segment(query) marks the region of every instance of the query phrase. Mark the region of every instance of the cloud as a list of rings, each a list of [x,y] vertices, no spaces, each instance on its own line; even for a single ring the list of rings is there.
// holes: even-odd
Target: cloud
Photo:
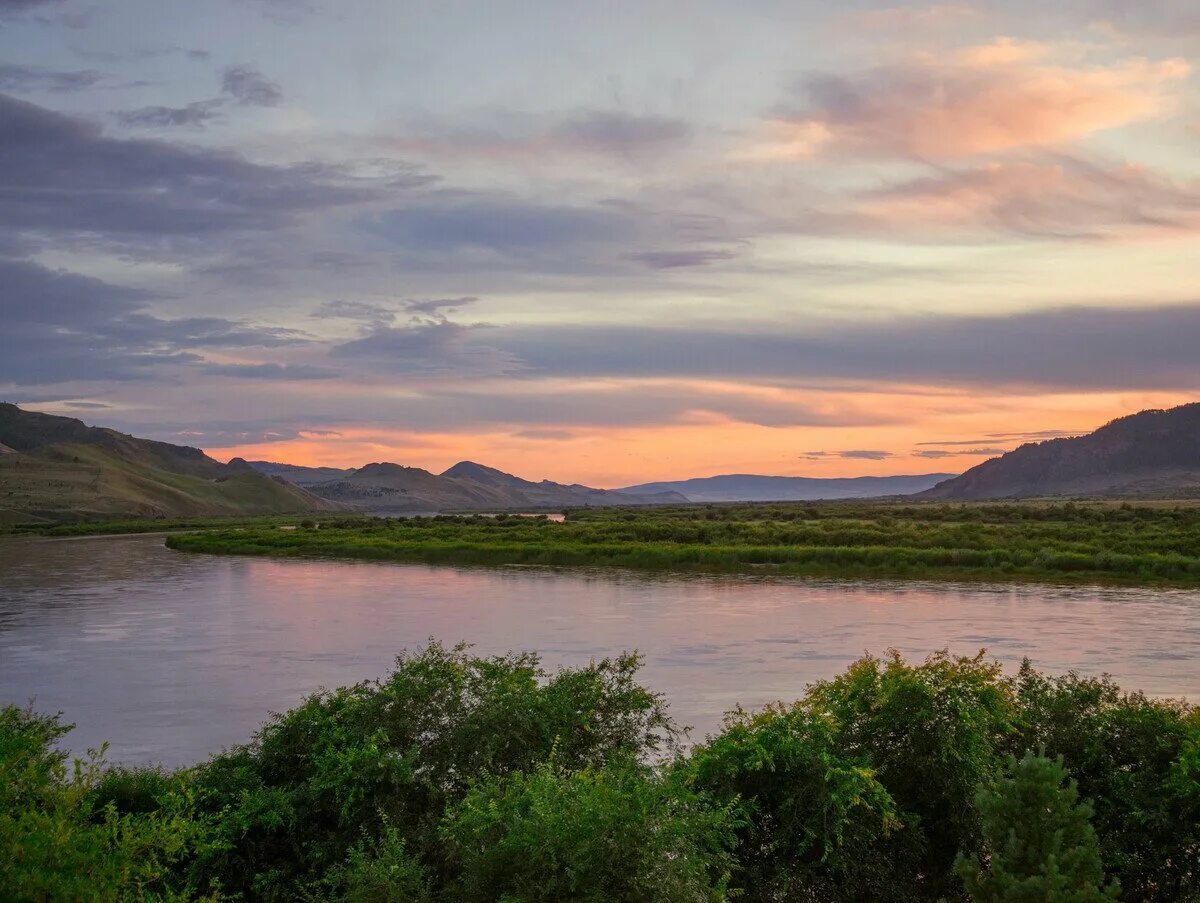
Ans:
[[[640,116],[618,111],[588,110],[571,116],[548,131],[539,142],[564,150],[610,155],[639,156],[685,141],[692,133],[688,123],[676,118],[657,116]]]
[[[804,426],[835,427],[879,425],[893,422],[889,414],[820,399],[776,398],[734,387],[714,392],[711,387],[673,382],[627,383],[588,385],[493,385],[483,382],[466,389],[442,389],[432,387],[406,406],[405,423],[413,427],[462,429],[493,425],[531,430],[676,424],[742,423],[771,428]]]
[[[114,139],[103,134],[99,126],[0,94],[0,189],[5,197],[0,209],[0,229],[99,236],[139,254],[152,251],[173,237],[214,235],[221,232],[276,229],[293,223],[300,214],[359,203],[380,196],[377,186],[350,182],[302,167],[258,165],[234,154],[155,141]]]
[[[22,13],[40,7],[58,5],[63,0],[0,0],[0,17]]]
[[[936,441],[920,442],[915,444],[919,447],[926,446],[977,446],[992,443],[998,440],[1041,441],[1046,439],[1067,437],[1080,435],[1078,431],[1056,430],[1043,430],[1041,431],[1006,433],[988,433],[985,438],[979,439]]]
[[[523,272],[611,271],[611,260],[619,256],[621,245],[638,239],[644,224],[627,211],[598,206],[557,205],[531,202],[500,195],[462,194],[448,191],[428,194],[408,205],[359,218],[360,228],[403,254],[405,266],[421,269],[515,270]]]
[[[133,110],[119,112],[115,114],[119,124],[128,127],[166,127],[187,126],[198,127],[222,118],[221,113],[222,102],[218,100],[205,100],[191,103],[181,107],[149,106]]]
[[[563,113],[535,115],[509,110],[478,114],[475,122],[451,125],[437,121],[407,124],[400,135],[386,141],[392,149],[438,158],[449,156],[525,162],[541,166],[549,158],[587,157],[646,164],[682,147],[691,139],[693,130],[686,121],[674,117],[635,114],[617,110],[582,109]]]
[[[255,70],[244,66],[227,68],[224,72],[219,96],[187,104],[181,107],[172,107],[156,105],[114,113],[118,123],[125,127],[144,128],[157,128],[187,126],[198,127],[224,120],[223,111],[231,103],[241,106],[277,106],[283,97],[280,87]]]
[[[836,451],[819,450],[815,451],[807,451],[797,456],[801,459],[814,461],[834,458],[846,460],[864,460],[879,461],[894,457],[893,453],[881,450],[850,450]]]
[[[411,374],[494,375],[512,370],[516,364],[511,357],[484,343],[472,341],[473,334],[484,327],[453,322],[442,316],[416,316],[403,326],[377,326],[360,338],[333,346],[329,353],[333,359],[366,361],[389,372]]]
[[[341,375],[340,371],[330,368],[311,365],[267,363],[253,364],[205,364],[202,369],[207,374],[245,379],[284,380],[322,380],[335,378]]]
[[[300,344],[305,339],[294,331],[213,317],[163,318],[145,312],[154,295],[69,272],[51,270],[31,262],[0,260],[0,322],[4,322],[4,347],[0,359],[0,382],[21,385],[51,384],[72,381],[152,379],[160,366],[202,363],[202,350],[217,348],[279,347]]]
[[[907,233],[915,229],[962,235],[964,230],[981,228],[1044,238],[1104,238],[1139,229],[1180,231],[1200,229],[1200,185],[1176,185],[1137,165],[1103,166],[1064,156],[1049,159],[1000,162],[962,170],[945,170],[937,174],[860,194],[857,213],[880,229]]]
[[[431,315],[444,311],[448,312],[457,310],[476,303],[479,299],[470,295],[465,297],[416,300],[410,300],[405,303],[405,310],[413,313]]]
[[[1090,0],[1085,6],[1086,13],[1094,19],[1094,23],[1106,25],[1121,34],[1177,39],[1182,38],[1187,39],[1200,32],[1200,10],[1192,0]]]
[[[1020,389],[1194,389],[1200,387],[1195,348],[1200,347],[1200,303],[1112,308],[1082,306],[984,316],[938,315],[897,317],[864,323],[831,320],[811,321],[807,327],[755,331],[735,324],[720,327],[584,326],[495,327],[487,332],[486,342],[519,361],[526,376],[693,377],[785,381],[820,378]]]
[[[972,448],[957,450],[935,449],[923,449],[914,451],[912,456],[928,459],[939,459],[960,456],[985,456],[992,457],[1005,454],[1009,449],[985,447],[981,448]]]
[[[240,105],[269,107],[276,106],[283,100],[282,90],[278,84],[266,78],[263,74],[252,68],[245,66],[234,66],[226,69],[223,74],[222,83],[222,92],[233,99]]]
[[[893,7],[856,12],[849,17],[854,28],[866,30],[892,32],[908,35],[919,30],[940,30],[977,19],[983,15],[979,9],[965,4],[947,3],[924,6],[911,6]]]
[[[397,313],[395,309],[384,305],[344,300],[334,300],[322,304],[309,315],[318,319],[341,319],[359,322],[377,328],[389,326],[394,322]]]
[[[1105,65],[1071,66],[1052,63],[1053,46],[1002,38],[991,44],[969,47],[948,55],[920,55],[908,61],[844,75],[821,74],[803,78],[796,91],[803,99],[776,112],[773,137],[746,153],[762,158],[806,156],[816,153],[939,160],[969,157],[1024,148],[1063,145],[1095,132],[1164,114],[1172,108],[1172,89],[1190,75],[1190,66],[1182,59],[1151,60],[1130,59]]]
[[[104,79],[103,73],[93,69],[65,71],[53,70],[38,66],[31,66],[0,63],[0,91],[12,91],[20,93],[45,91],[55,93],[64,93],[82,91],[95,85]]]
[[[240,0],[241,4],[258,9],[265,18],[279,25],[294,25],[319,12],[319,7],[308,0]]]
[[[653,270],[699,267],[733,259],[736,255],[731,251],[695,249],[691,250],[681,249],[676,250],[637,252],[624,255],[629,259],[637,261]]]
[[[849,450],[836,453],[838,457],[843,459],[864,460],[870,460],[875,461],[884,460],[893,456],[890,452],[879,450]]]

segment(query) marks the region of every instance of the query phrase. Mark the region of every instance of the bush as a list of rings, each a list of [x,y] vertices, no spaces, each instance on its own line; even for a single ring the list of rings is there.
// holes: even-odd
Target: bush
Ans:
[[[449,898],[470,903],[517,900],[527,903],[556,903],[563,900],[626,903],[725,900],[733,839],[731,811],[711,806],[672,777],[629,763],[569,771],[549,763],[532,772],[484,777],[448,815],[441,829],[457,877],[452,881]]]
[[[0,885],[6,901],[69,901],[105,903],[112,901],[147,901],[220,900],[216,892],[205,893],[177,877],[172,866],[197,853],[205,841],[207,823],[193,812],[187,792],[175,782],[161,784],[153,814],[124,814],[96,792],[103,782],[103,749],[68,767],[65,754],[52,748],[69,730],[56,716],[42,717],[9,705],[0,710]]]
[[[829,717],[797,707],[774,706],[754,715],[739,711],[730,716],[722,733],[694,751],[690,764],[690,782],[728,805],[736,805],[742,817],[738,832],[738,859],[733,883],[747,901],[806,899],[838,901],[904,900],[904,886],[911,878],[918,849],[911,836],[900,831],[903,826],[893,799],[864,758],[850,758],[837,749],[837,725]]]
[[[816,683],[797,703],[730,715],[722,731],[681,757],[661,698],[638,684],[635,655],[547,674],[532,654],[482,657],[436,645],[398,659],[393,673],[381,681],[319,693],[265,725],[252,742],[183,772],[105,767],[97,755],[70,766],[54,745],[68,730],[57,720],[9,707],[0,711],[0,899],[18,901],[213,900],[381,903],[385,901],[744,900],[748,903],[961,903],[974,893],[1000,895],[1005,875],[1030,883],[1039,903],[1101,888],[1098,861],[1137,903],[1200,901],[1200,709],[1122,692],[1108,679],[1042,676],[1027,665],[1011,680],[991,661],[938,654],[919,664],[866,657],[832,680]],[[1014,763],[1009,755],[1040,746],[1061,760],[1092,804],[1093,836],[1056,764]],[[1007,855],[1010,830],[1028,853]],[[953,864],[957,851],[976,851],[968,866]]]
[[[465,645],[449,649],[434,643],[416,655],[399,657],[394,672],[382,681],[319,693],[266,725],[252,744],[217,757],[198,771],[197,780],[210,811],[220,814],[225,845],[197,863],[197,876],[266,900],[292,899],[297,888],[318,879],[364,837],[380,837],[387,824],[419,860],[438,864],[437,824],[446,809],[463,798],[472,782],[485,774],[499,776],[536,769],[553,755],[561,768],[577,769],[646,758],[671,750],[677,736],[659,697],[634,682],[639,659],[630,655],[548,675],[531,653],[485,658],[470,656]]]
[[[1050,755],[1061,756],[1083,796],[1091,800],[1105,865],[1119,878],[1126,899],[1155,903],[1200,899],[1200,710],[1178,701],[1149,699],[1142,693],[1124,693],[1108,678],[1085,678],[1073,673],[1054,678],[1037,673],[1026,661],[1018,676],[1018,696],[1023,728],[1010,746],[1010,751],[1043,747]]]

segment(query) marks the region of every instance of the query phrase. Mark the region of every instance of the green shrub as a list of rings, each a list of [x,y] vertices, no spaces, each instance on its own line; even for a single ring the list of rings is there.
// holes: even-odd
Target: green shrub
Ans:
[[[206,842],[207,823],[193,812],[188,793],[177,781],[162,783],[153,813],[123,814],[111,799],[101,805],[102,795],[97,792],[104,782],[102,750],[68,766],[65,754],[54,749],[54,744],[70,730],[55,716],[43,717],[10,706],[0,709],[0,890],[5,901],[32,903],[138,901],[220,900],[217,892],[204,893],[176,876],[174,866],[199,852]]]
[[[733,838],[731,811],[711,806],[672,777],[629,763],[570,771],[548,763],[531,772],[483,777],[447,816],[441,829],[456,876],[450,883],[449,898],[469,903],[588,901],[610,903],[725,901]]]
[[[830,718],[799,706],[772,706],[754,715],[739,711],[730,716],[723,731],[693,753],[689,764],[691,784],[727,804],[737,806],[742,816],[737,845],[738,858],[733,884],[747,901],[814,899],[836,901],[897,901],[905,898],[904,884],[910,883],[919,846],[913,846],[914,835],[904,832],[893,799],[864,758],[844,755],[837,747],[837,726]]]
[[[197,876],[266,900],[284,900],[337,864],[362,837],[380,837],[388,824],[416,857],[434,863],[438,857],[437,824],[446,808],[463,798],[472,782],[483,774],[502,775],[536,769],[553,755],[562,768],[601,767],[612,760],[642,759],[671,750],[677,736],[659,697],[634,682],[639,659],[629,655],[547,675],[532,653],[485,658],[471,656],[463,645],[449,650],[435,643],[415,655],[399,657],[394,672],[384,680],[317,694],[265,726],[252,744],[217,757],[199,769],[196,778],[210,811],[220,814],[225,845],[197,863]]]
[[[1075,782],[1066,783],[1067,773],[1061,762],[1028,752],[1019,761],[1011,757],[1005,775],[991,785],[982,787],[976,797],[982,828],[982,849],[972,857],[960,856],[955,865],[974,903],[1101,903],[1118,898],[1119,884],[1105,881],[1098,840],[1090,821],[1092,810],[1086,802],[1079,802]]]

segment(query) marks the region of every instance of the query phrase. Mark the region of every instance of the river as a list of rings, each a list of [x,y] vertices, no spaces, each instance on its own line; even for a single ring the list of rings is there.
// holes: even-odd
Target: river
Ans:
[[[717,727],[726,709],[798,697],[809,682],[834,675],[865,652],[883,653],[891,646],[915,658],[943,648],[968,655],[983,647],[1013,668],[1027,655],[1043,670],[1112,674],[1127,688],[1200,700],[1200,591],[1015,585],[1011,586],[654,575],[612,571],[460,567],[219,557],[171,552],[156,535],[78,539],[0,539],[0,703],[32,704],[76,724],[66,743],[77,752],[108,739],[110,761],[187,764],[248,738],[269,712],[286,709],[319,686],[335,686],[384,675],[397,651],[422,645],[427,638],[473,642],[479,651],[537,650],[547,665],[576,664],[636,647],[647,657],[642,680],[667,694],[673,715],[700,737]]]

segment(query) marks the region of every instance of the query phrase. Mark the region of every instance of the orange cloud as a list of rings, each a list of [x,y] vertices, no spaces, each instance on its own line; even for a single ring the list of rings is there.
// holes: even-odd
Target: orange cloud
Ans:
[[[1180,58],[1155,61],[1137,58],[1101,65],[1071,67],[1050,61],[1056,50],[1052,45],[1002,38],[990,43],[965,48],[947,56],[921,54],[905,62],[849,75],[811,78],[803,86],[809,102],[800,108],[780,113],[772,123],[772,134],[741,156],[764,159],[812,156],[820,152],[879,157],[960,158],[1030,147],[1062,145],[1099,131],[1162,115],[1173,107],[1172,87],[1190,74],[1189,64]]]

